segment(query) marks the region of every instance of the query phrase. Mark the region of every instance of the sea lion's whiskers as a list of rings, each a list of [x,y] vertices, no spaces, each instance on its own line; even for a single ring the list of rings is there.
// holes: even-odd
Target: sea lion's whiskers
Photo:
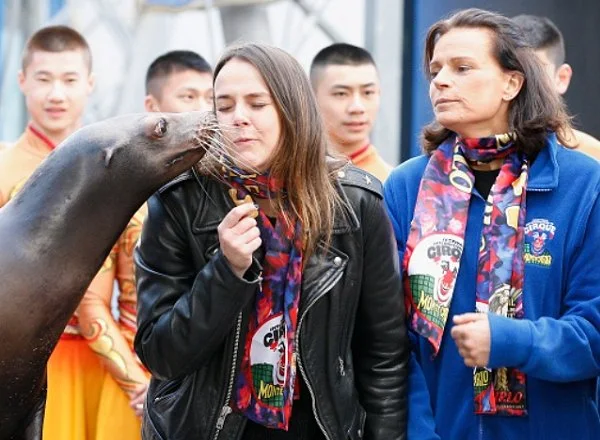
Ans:
[[[233,167],[228,162],[223,160],[223,156],[229,158],[237,164],[239,168],[246,170],[250,174],[260,174],[260,171],[257,169],[250,163],[239,156],[236,149],[232,147],[226,143],[220,142],[215,149],[210,149],[206,152],[212,156],[210,156],[218,161],[229,170],[233,170]],[[218,150],[221,154],[217,154]]]
[[[203,169],[213,177],[222,180],[222,177],[214,169],[210,164],[218,164],[228,170],[233,171],[234,169],[231,162],[235,163],[238,167],[244,169],[249,174],[260,174],[259,170],[246,160],[239,156],[237,149],[227,139],[226,134],[233,133],[236,129],[233,125],[227,124],[219,124],[213,121],[211,121],[202,128],[202,136],[198,137],[197,140],[201,147],[205,150],[205,154],[200,163],[207,166],[200,165]],[[229,160],[224,160],[224,158],[229,158]]]

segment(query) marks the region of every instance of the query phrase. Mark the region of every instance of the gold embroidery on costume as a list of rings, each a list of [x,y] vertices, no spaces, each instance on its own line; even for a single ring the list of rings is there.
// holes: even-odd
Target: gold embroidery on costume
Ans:
[[[101,319],[95,319],[90,326],[90,333],[83,336],[89,340],[89,345],[93,351],[112,362],[117,367],[120,377],[115,377],[118,383],[125,388],[129,389],[133,389],[137,382],[131,379],[129,376],[127,365],[122,355],[114,349],[114,341],[108,334],[108,326],[105,320]]]

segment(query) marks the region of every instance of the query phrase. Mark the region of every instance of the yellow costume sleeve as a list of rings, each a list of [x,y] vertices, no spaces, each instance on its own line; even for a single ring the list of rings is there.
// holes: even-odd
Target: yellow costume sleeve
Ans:
[[[102,358],[107,369],[123,391],[130,396],[140,385],[148,383],[148,377],[132,349],[132,339],[135,333],[135,327],[132,332],[124,331],[123,326],[116,322],[111,312],[111,302],[115,278],[119,278],[121,271],[128,271],[132,280],[134,270],[132,258],[124,253],[124,242],[129,226],[114,247],[105,263],[90,285],[81,302],[78,309],[81,333],[87,340],[92,350]],[[135,289],[133,293],[121,291],[119,303],[123,302],[122,297],[129,298],[135,295]],[[134,324],[135,322],[135,298],[133,304]],[[120,323],[128,315],[119,317]]]
[[[143,222],[147,213],[146,204],[133,216],[118,243],[118,258],[116,270],[116,277],[119,287],[120,294],[118,298],[119,318],[119,326],[133,353],[133,342],[137,328],[136,320],[137,318],[137,294],[135,282],[135,267],[133,259],[134,249],[140,236]]]

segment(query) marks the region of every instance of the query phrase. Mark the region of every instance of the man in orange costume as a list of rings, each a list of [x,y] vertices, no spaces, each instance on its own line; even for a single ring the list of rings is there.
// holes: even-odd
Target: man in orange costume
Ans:
[[[313,59],[310,70],[310,78],[329,136],[330,144],[333,150],[349,158],[353,164],[372,174],[383,182],[391,171],[392,167],[384,161],[369,139],[380,104],[380,96],[379,75],[374,61],[369,52],[362,48],[344,43],[335,43],[321,50]]]

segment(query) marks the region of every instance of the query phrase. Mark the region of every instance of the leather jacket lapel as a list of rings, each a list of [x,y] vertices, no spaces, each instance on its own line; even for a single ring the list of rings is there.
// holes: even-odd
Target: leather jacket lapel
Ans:
[[[331,247],[323,254],[322,252],[314,253],[306,264],[303,272],[302,289],[300,304],[300,311],[305,310],[315,301],[330,290],[340,279],[348,262],[348,256],[342,252],[332,247]]]

